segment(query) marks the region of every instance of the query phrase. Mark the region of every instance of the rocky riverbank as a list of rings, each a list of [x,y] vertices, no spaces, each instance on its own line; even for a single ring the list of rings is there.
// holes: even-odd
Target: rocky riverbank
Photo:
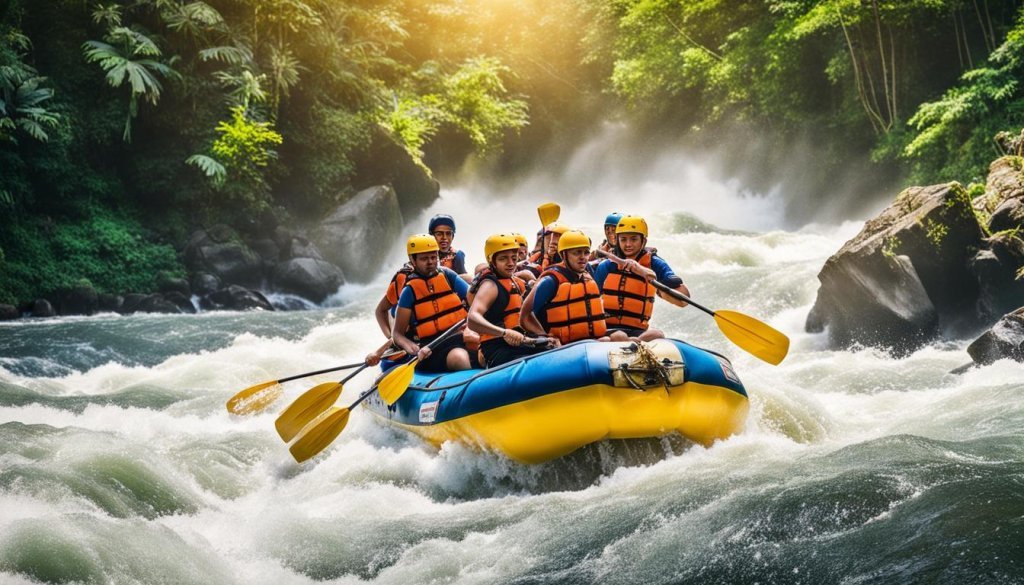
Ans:
[[[177,246],[187,273],[185,277],[169,276],[160,279],[157,291],[98,292],[87,279],[48,298],[36,298],[19,306],[0,304],[0,320],[61,315],[90,315],[100,312],[194,313],[198,310],[278,310],[309,306],[305,301],[272,303],[267,297],[273,293],[290,294],[313,303],[321,303],[347,281],[363,282],[372,277],[390,250],[385,246],[369,245],[365,243],[399,241],[405,220],[431,204],[439,196],[440,184],[401,147],[382,134],[372,140],[366,156],[358,164],[358,180],[353,186],[360,191],[319,218],[287,225],[265,226],[246,235],[226,225],[215,225],[195,230],[187,240]]]
[[[805,326],[808,332],[827,332],[833,347],[868,346],[884,347],[896,355],[905,355],[937,339],[963,339],[977,336],[1004,317],[1024,306],[1024,161],[1020,136],[1003,144],[1009,154],[992,162],[983,192],[971,192],[957,182],[905,189],[888,208],[866,223],[863,229],[826,262],[818,276],[821,286]],[[1012,357],[1014,352],[1006,350],[1005,357]]]

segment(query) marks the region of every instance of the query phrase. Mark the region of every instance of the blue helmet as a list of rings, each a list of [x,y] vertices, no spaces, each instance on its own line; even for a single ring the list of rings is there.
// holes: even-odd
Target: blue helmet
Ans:
[[[604,224],[606,226],[617,226],[622,216],[619,212],[611,212],[606,218]]]
[[[428,232],[433,233],[438,225],[449,225],[454,233],[456,230],[454,219],[449,215],[445,214],[437,214],[430,219],[428,226]]]

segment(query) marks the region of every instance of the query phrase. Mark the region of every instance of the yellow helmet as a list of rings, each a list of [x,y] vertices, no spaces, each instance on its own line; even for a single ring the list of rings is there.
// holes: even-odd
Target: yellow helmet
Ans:
[[[545,226],[544,231],[545,234],[550,233],[556,233],[563,234],[569,230],[569,227],[561,222],[555,221]]]
[[[517,244],[521,246],[530,246],[526,238],[523,234],[517,233],[512,233],[511,235],[514,239]]]
[[[409,237],[406,244],[407,254],[410,255],[435,251],[439,251],[439,246],[433,235],[425,234],[417,234]]]
[[[616,228],[616,235],[622,234],[633,233],[641,234],[645,239],[648,238],[648,227],[644,217],[628,215],[621,218]]]
[[[591,244],[590,238],[580,230],[569,230],[562,233],[558,243],[558,253],[568,249],[579,248],[590,248]]]
[[[488,263],[492,262],[493,256],[499,252],[509,250],[514,250],[518,251],[519,245],[513,235],[507,234],[494,234],[487,238],[484,246],[485,258]]]

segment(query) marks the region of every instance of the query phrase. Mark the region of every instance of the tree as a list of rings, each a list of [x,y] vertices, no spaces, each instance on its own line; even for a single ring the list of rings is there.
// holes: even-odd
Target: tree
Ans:
[[[107,73],[106,80],[111,87],[118,88],[127,83],[130,90],[128,113],[124,127],[123,140],[129,143],[131,139],[131,123],[138,113],[138,103],[140,98],[154,106],[158,103],[163,87],[156,75],[166,78],[181,78],[170,66],[158,60],[163,54],[155,41],[141,31],[120,25],[120,13],[116,6],[100,6],[94,13],[94,22],[106,23],[111,26],[103,41],[87,41],[82,45],[86,62],[95,62]]]

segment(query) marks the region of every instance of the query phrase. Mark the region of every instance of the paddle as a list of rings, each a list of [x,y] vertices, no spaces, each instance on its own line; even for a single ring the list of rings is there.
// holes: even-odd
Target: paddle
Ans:
[[[414,377],[414,369],[418,362],[418,356],[408,362],[394,368],[378,382],[377,388],[383,400],[389,405],[397,401],[405,392]],[[454,332],[462,327],[466,322],[465,317],[424,347],[432,348]]]
[[[344,429],[347,424],[351,410],[377,389],[376,385],[364,392],[351,404],[347,407],[332,406],[304,428],[294,443],[290,446],[289,450],[296,462],[301,463],[316,455],[328,446]]]
[[[284,393],[279,384],[289,381],[325,373],[360,367],[364,362],[360,362],[297,375],[258,384],[245,389],[231,397],[225,405],[229,413],[240,415],[254,414],[262,411],[279,398]]]
[[[414,357],[409,363],[395,367],[374,386],[360,395],[354,402],[347,407],[332,406],[302,429],[289,450],[297,462],[302,462],[316,455],[329,445],[343,430],[347,424],[351,410],[376,390],[389,406],[399,399],[411,383],[418,358]],[[463,319],[447,330],[426,346],[429,348],[440,342],[461,328],[467,320]]]
[[[725,310],[714,311],[695,302],[684,294],[653,279],[648,281],[656,288],[671,296],[683,301],[712,316],[724,335],[737,346],[762,360],[773,365],[778,365],[787,355],[790,342],[787,336],[766,324],[754,318],[738,312]],[[598,253],[618,263],[624,261],[613,254],[598,250]]]
[[[542,227],[544,227],[555,221],[557,221],[560,215],[560,207],[558,204],[551,202],[540,204],[537,209],[538,215],[540,219]]]
[[[278,433],[285,442],[289,442],[309,423],[335,403],[343,391],[344,384],[364,370],[369,365],[364,363],[357,369],[339,382],[328,382],[312,387],[291,403],[276,419],[275,424]],[[401,349],[384,355],[382,358],[386,359],[403,353]]]

